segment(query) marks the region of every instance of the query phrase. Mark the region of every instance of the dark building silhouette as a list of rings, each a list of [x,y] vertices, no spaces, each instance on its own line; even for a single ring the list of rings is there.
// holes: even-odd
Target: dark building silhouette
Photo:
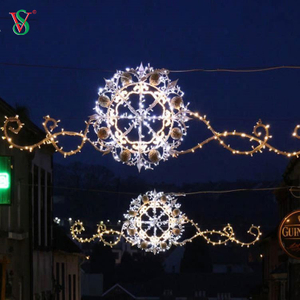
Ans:
[[[1,293],[6,295],[7,299],[50,299],[52,292],[52,211],[52,161],[53,149],[49,147],[45,147],[35,150],[31,153],[17,149],[10,149],[6,141],[1,139],[0,144],[0,156],[6,156],[11,157],[12,166],[11,187],[11,204],[6,206],[0,204],[0,260],[6,262],[5,266],[2,270],[2,280]],[[17,136],[11,132],[11,137],[16,143],[23,144],[33,143],[44,138],[45,134],[23,114],[21,119],[26,125]],[[10,106],[1,99],[0,102],[0,123],[3,124],[5,116],[14,116],[18,113]]]
[[[65,300],[69,292],[67,288],[71,287],[73,300],[80,299],[80,276],[79,267],[82,255],[76,245],[63,233],[56,229],[54,233],[55,240],[53,245],[52,187],[52,174],[53,168],[52,157],[54,150],[52,146],[45,146],[30,152],[17,149],[11,149],[5,140],[0,139],[0,157],[9,157],[11,164],[11,181],[10,185],[11,191],[10,203],[4,205],[0,203],[0,299],[45,300],[49,299]],[[16,144],[25,145],[36,143],[45,137],[45,133],[29,120],[27,110],[19,107],[15,110],[0,98],[0,124],[4,123],[5,116],[14,116],[19,113],[21,121],[26,124],[18,135],[11,133],[11,137]],[[57,282],[66,289],[58,289]],[[55,271],[60,277],[58,282]],[[58,273],[56,266],[60,268]],[[71,276],[71,285],[69,276]]]

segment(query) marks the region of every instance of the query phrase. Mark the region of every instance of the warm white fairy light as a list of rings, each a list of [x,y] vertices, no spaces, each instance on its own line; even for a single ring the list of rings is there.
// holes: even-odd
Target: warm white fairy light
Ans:
[[[111,229],[107,229],[106,225],[101,221],[101,223],[97,225],[97,233],[87,238],[79,237],[85,230],[85,228],[82,222],[78,220],[78,221],[73,222],[75,223],[71,226],[71,234],[74,239],[81,243],[89,243],[94,241],[98,239],[103,242],[104,245],[112,247],[119,243],[120,240],[122,235],[120,231],[116,231]],[[107,241],[104,236],[112,236],[112,235],[116,236],[115,241]]]
[[[43,124],[46,134],[45,138],[39,142],[32,145],[22,146],[15,143],[9,133],[18,134],[24,124],[20,121],[18,116],[6,118],[2,129],[4,133],[3,139],[7,139],[10,149],[14,147],[24,150],[30,151],[45,144],[52,144],[57,152],[62,153],[65,157],[79,153],[85,143],[89,142],[97,150],[106,154],[111,152],[115,160],[131,166],[136,166],[139,170],[143,168],[150,169],[161,161],[166,160],[171,156],[176,156],[188,153],[193,153],[212,141],[217,141],[223,147],[233,154],[240,155],[252,155],[267,149],[281,155],[289,157],[299,157],[300,151],[288,152],[280,150],[270,145],[269,141],[272,137],[269,133],[269,126],[259,121],[254,127],[253,135],[234,130],[230,131],[217,132],[211,125],[209,120],[204,116],[189,110],[183,101],[183,93],[177,83],[169,79],[169,71],[165,69],[154,69],[149,66],[145,67],[141,65],[135,69],[128,68],[124,71],[117,71],[110,80],[105,80],[105,86],[99,90],[99,97],[95,107],[95,114],[90,117],[86,124],[85,130],[80,132],[65,131],[53,132],[60,122],[47,115]],[[204,123],[212,135],[188,150],[177,150],[187,132],[188,127],[186,123],[191,117]],[[75,150],[66,151],[59,144],[58,138],[62,136],[77,136],[81,141]],[[249,140],[252,147],[248,150],[233,149],[225,140],[229,137],[238,137]],[[300,124],[294,128],[293,137],[300,139]],[[98,138],[87,137],[91,126]],[[12,126],[15,122],[16,127]]]
[[[229,242],[233,242],[239,245],[248,247],[256,243],[259,239],[261,235],[260,227],[252,225],[247,232],[254,237],[250,242],[243,242],[237,239],[230,223],[221,230],[201,230],[198,225],[181,212],[180,205],[177,201],[176,194],[166,194],[162,192],[157,193],[155,190],[139,196],[131,201],[129,209],[125,215],[125,220],[120,231],[112,230],[107,230],[104,224],[98,225],[98,229],[96,234],[89,238],[79,237],[85,229],[81,221],[76,221],[71,228],[71,234],[73,238],[82,243],[94,241],[99,238],[104,244],[111,247],[117,244],[122,237],[129,243],[147,252],[151,252],[155,254],[169,250],[172,245],[177,246],[182,246],[198,237],[203,237],[210,245],[225,245]],[[195,234],[189,238],[183,238],[184,229],[186,224],[193,226],[195,230]],[[115,242],[108,242],[104,236],[115,236]]]

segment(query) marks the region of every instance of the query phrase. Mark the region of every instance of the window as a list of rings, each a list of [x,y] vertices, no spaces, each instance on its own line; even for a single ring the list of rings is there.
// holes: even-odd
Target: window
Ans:
[[[199,298],[207,296],[206,295],[206,291],[195,291],[195,297],[197,298],[198,297]]]
[[[230,293],[218,293],[217,298],[219,300],[230,300],[231,298],[231,297]]]
[[[70,274],[68,276],[68,300],[72,300],[72,278]]]
[[[232,273],[232,266],[231,265],[227,265],[227,273]]]
[[[40,244],[39,239],[39,168],[35,165],[34,164],[33,171],[33,226],[34,242],[34,246],[36,249],[39,245]]]
[[[45,171],[44,169],[40,169],[40,188],[41,192],[40,197],[40,222],[41,226],[40,227],[41,245],[43,247],[45,247],[46,242],[45,240],[46,236],[45,232],[46,224],[46,215],[45,196]]]
[[[51,189],[52,181],[51,173],[47,172],[47,195],[46,199],[47,209],[47,246],[50,247],[52,246],[52,230],[51,232],[52,224],[52,218],[53,220],[52,213],[52,187]]]
[[[17,200],[17,230],[19,231],[21,228],[21,182],[19,179],[17,186],[17,198],[16,196]]]
[[[172,296],[172,290],[170,289],[165,289],[163,295],[166,296]]]
[[[33,167],[33,201],[32,199],[33,207],[33,224],[34,248],[42,247],[44,249],[51,247],[52,239],[52,202],[51,177],[51,173],[47,172],[43,169],[35,165]]]
[[[65,297],[65,263],[61,263],[61,278],[62,294],[62,300],[66,300]]]
[[[59,300],[60,300],[60,271],[59,264],[57,261],[56,266],[56,299]]]
[[[5,279],[2,278],[3,272],[3,265],[4,264],[0,263],[0,297],[2,294],[2,288],[3,284],[2,286],[2,281]]]
[[[76,276],[74,273],[73,278],[73,300],[74,300],[78,299],[76,297]]]

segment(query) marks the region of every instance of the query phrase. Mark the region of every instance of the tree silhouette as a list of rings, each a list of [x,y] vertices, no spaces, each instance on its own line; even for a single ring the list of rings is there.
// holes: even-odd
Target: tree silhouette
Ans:
[[[93,273],[99,274],[103,274],[104,284],[104,289],[108,288],[114,283],[115,279],[115,257],[113,253],[111,248],[104,245],[100,243],[96,243],[93,247],[92,253],[90,259],[90,272]]]
[[[209,252],[209,248],[205,240],[200,238],[193,240],[193,243],[189,243],[185,245],[185,250],[184,255],[181,262],[180,268],[180,272],[185,273],[203,273],[212,272],[212,265],[211,258]]]

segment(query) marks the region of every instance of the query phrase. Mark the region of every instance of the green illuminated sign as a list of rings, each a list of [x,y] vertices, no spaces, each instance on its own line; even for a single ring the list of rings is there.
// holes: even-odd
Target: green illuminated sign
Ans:
[[[11,157],[6,157],[0,156],[0,204],[4,205],[11,204]]]

